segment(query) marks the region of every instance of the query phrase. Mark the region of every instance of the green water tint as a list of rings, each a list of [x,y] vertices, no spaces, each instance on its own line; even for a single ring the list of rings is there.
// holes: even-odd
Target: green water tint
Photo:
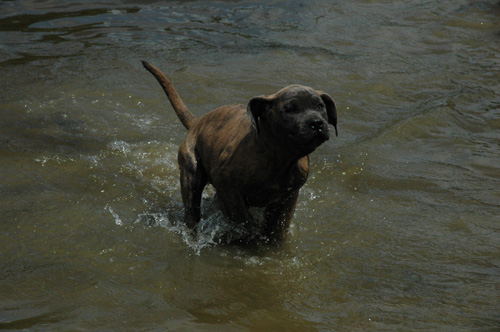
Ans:
[[[174,2],[146,5],[116,2],[101,4],[6,2],[0,3],[0,68],[2,75],[0,99],[0,330],[50,330],[302,331],[495,331],[500,325],[499,307],[500,263],[499,131],[500,127],[499,22],[500,9],[496,1],[455,1],[437,2],[360,1],[356,2]],[[205,232],[200,242],[191,241],[181,223],[183,211],[178,180],[177,149],[186,134],[159,87],[139,63],[143,58],[163,68],[191,110],[200,115],[220,105],[246,102],[253,96],[269,94],[296,82],[330,93],[338,103],[339,137],[330,139],[311,156],[311,177],[301,192],[290,234],[281,245],[230,246],[217,244],[217,236],[225,226],[210,189],[206,191],[203,218]]]

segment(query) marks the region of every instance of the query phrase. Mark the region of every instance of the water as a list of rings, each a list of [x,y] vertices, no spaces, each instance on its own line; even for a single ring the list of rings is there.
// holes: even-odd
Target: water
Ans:
[[[0,3],[0,70],[2,78],[0,94],[0,330],[65,331],[166,331],[500,331],[500,6],[496,0],[406,1],[353,1],[172,1],[144,3],[109,1],[92,4],[69,1],[4,1]],[[281,245],[228,246],[218,243],[218,237],[229,230],[208,188],[203,209],[204,231],[199,242],[191,240],[182,224],[182,211],[176,154],[185,132],[155,80],[142,68],[140,60],[151,61],[166,72],[191,110],[199,115],[219,105],[247,102],[253,96],[272,93],[292,83],[309,85],[333,95],[339,108],[339,137],[329,140],[311,156],[311,177],[302,191],[290,234]]]

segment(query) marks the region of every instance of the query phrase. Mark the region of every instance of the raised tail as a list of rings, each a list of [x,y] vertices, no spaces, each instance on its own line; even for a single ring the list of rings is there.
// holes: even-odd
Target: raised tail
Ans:
[[[186,129],[190,128],[196,118],[188,109],[169,80],[167,78],[157,67],[145,61],[142,61],[143,66],[155,77],[163,89],[167,96],[175,112]]]

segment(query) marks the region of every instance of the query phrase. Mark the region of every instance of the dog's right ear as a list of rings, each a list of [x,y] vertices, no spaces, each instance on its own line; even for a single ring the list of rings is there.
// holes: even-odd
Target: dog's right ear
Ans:
[[[247,106],[247,114],[249,117],[253,127],[256,129],[257,133],[259,133],[258,120],[265,112],[271,108],[272,102],[271,98],[265,97],[253,97],[249,102]]]

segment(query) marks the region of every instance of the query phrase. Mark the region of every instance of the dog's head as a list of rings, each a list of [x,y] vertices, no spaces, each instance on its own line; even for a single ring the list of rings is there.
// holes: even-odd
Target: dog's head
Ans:
[[[275,140],[283,143],[291,150],[296,151],[300,154],[306,155],[312,152],[320,145],[328,139],[330,134],[328,124],[333,125],[337,135],[337,112],[334,100],[327,94],[305,86],[293,85],[285,88],[270,96],[255,97],[250,100],[247,107],[247,112],[253,125],[258,133],[264,132]]]

